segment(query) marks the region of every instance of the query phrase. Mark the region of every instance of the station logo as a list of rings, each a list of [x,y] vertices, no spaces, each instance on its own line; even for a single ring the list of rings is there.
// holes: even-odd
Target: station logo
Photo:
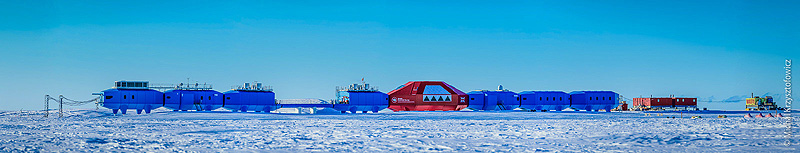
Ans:
[[[399,97],[392,97],[391,101],[393,102],[391,103],[415,103],[409,99],[407,99]]]

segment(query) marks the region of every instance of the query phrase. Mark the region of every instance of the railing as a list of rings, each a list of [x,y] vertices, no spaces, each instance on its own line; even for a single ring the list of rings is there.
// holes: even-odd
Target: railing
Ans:
[[[212,90],[213,86],[210,84],[201,84],[197,83],[193,84],[187,84],[181,83],[177,85],[175,84],[155,84],[151,83],[147,85],[149,86],[143,87],[128,87],[124,86],[118,87],[115,86],[114,88],[121,89],[153,89],[162,91],[174,89],[183,90]]]
[[[184,84],[182,83],[175,86],[175,89],[182,90],[212,90],[212,88],[213,88],[211,84],[201,84],[197,83],[193,84]]]
[[[336,88],[337,91],[349,91],[366,92],[373,92],[378,91],[378,87],[376,86],[371,86],[368,84],[353,84],[346,87],[342,87],[338,86]]]
[[[281,99],[276,101],[277,104],[332,104],[332,103],[325,101],[321,99]]]
[[[259,86],[261,87],[255,86],[248,87],[244,86],[231,86],[232,91],[233,90],[242,91],[273,91],[272,86]]]

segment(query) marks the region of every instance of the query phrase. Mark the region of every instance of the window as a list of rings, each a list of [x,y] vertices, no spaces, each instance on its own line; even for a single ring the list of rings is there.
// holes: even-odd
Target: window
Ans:
[[[546,97],[545,100],[549,101],[549,97]]]
[[[540,102],[542,99],[542,97],[540,97]]]
[[[123,95],[123,99],[126,99],[127,96],[125,95]]]
[[[116,82],[116,87],[122,87],[122,82]]]
[[[230,97],[226,97],[226,99],[230,100]],[[387,99],[388,101],[388,98]]]
[[[204,97],[200,96],[200,100],[203,100],[203,98]]]
[[[131,99],[134,99],[134,95],[130,96],[133,98]]]
[[[211,100],[211,96],[208,96],[208,100]]]
[[[470,98],[470,100],[476,100],[474,98]]]
[[[559,97],[559,101],[563,101],[563,97]]]
[[[109,99],[113,98],[113,96],[105,96],[105,99]]]
[[[605,97],[603,97],[603,100],[605,100]]]
[[[170,96],[166,96],[167,100],[168,99],[172,98]]]
[[[527,98],[523,98],[523,100],[527,100]]]

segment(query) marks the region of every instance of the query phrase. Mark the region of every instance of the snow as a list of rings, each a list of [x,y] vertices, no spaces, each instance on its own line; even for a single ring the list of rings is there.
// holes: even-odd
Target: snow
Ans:
[[[274,114],[256,113],[235,113],[223,111],[201,112],[175,112],[160,108],[149,114],[112,115],[108,109],[78,109],[65,111],[65,118],[58,118],[57,111],[51,111],[50,118],[42,118],[42,112],[26,111],[0,111],[0,152],[105,152],[109,151],[122,152],[298,152],[372,152],[376,151],[399,152],[662,152],[797,152],[798,137],[785,135],[787,118],[743,118],[745,112],[709,112],[683,113],[682,120],[679,112],[663,112],[663,117],[651,111],[647,117],[644,112],[530,112],[508,111],[399,112],[383,111],[376,113],[343,114],[324,109],[303,113],[297,110]],[[688,119],[692,116],[701,116],[701,119]],[[729,118],[716,118],[726,114]],[[795,123],[793,133],[798,133]]]

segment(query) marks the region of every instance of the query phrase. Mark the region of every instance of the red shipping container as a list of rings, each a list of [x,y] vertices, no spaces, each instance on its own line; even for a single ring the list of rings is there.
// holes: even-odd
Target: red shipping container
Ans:
[[[438,110],[445,111],[460,110],[468,107],[468,95],[452,86],[442,81],[411,81],[391,91],[388,94],[390,98],[390,104],[389,108],[395,111],[434,111]]]
[[[676,98],[675,106],[696,106],[697,104],[697,98]]]
[[[667,97],[669,98],[633,98],[633,101],[632,106],[640,106],[661,107],[666,107],[687,106],[696,106],[697,104],[697,98],[671,98]]]
[[[633,106],[651,106],[664,107],[668,107],[673,105],[672,100],[672,98],[633,98]]]

